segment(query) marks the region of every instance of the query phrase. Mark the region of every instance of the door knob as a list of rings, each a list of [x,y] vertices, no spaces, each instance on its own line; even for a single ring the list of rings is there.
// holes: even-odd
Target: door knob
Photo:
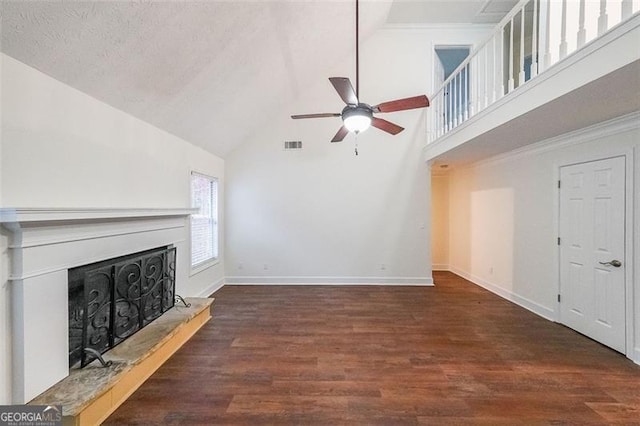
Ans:
[[[602,265],[607,266],[612,266],[617,268],[621,266],[623,264],[618,260],[613,260],[609,262],[598,262]]]

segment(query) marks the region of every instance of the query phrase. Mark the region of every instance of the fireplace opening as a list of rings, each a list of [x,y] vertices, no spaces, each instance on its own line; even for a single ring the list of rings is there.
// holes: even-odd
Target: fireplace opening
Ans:
[[[175,302],[175,273],[176,249],[172,246],[166,246],[98,262],[74,268],[68,270],[69,294],[69,365],[72,369],[78,364],[83,367],[91,362],[101,354],[114,347],[150,323],[172,307]]]

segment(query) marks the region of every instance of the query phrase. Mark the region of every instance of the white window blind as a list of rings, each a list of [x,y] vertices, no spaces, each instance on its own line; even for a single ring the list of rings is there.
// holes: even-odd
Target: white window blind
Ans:
[[[217,179],[194,173],[192,173],[191,180],[191,185],[192,207],[198,209],[197,213],[191,215],[191,263],[192,267],[217,258],[218,256],[218,217],[217,206],[218,202],[217,195]]]

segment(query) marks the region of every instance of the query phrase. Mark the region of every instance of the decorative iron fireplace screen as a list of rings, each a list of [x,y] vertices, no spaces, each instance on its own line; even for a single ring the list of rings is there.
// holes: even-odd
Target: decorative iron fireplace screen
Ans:
[[[112,348],[160,316],[174,305],[176,249],[171,245],[75,268],[69,270],[69,362],[70,368],[80,361],[81,368],[97,358],[84,348],[92,349],[101,354]]]

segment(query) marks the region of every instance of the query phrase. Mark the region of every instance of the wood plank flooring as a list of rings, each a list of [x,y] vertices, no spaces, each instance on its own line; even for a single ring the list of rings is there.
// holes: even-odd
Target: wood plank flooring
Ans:
[[[450,273],[435,273],[436,287],[322,286],[226,286],[216,293],[212,320],[164,365],[107,420],[106,424],[232,425],[237,424],[355,425],[470,424],[640,424],[640,368],[621,355],[563,326],[545,320]]]

